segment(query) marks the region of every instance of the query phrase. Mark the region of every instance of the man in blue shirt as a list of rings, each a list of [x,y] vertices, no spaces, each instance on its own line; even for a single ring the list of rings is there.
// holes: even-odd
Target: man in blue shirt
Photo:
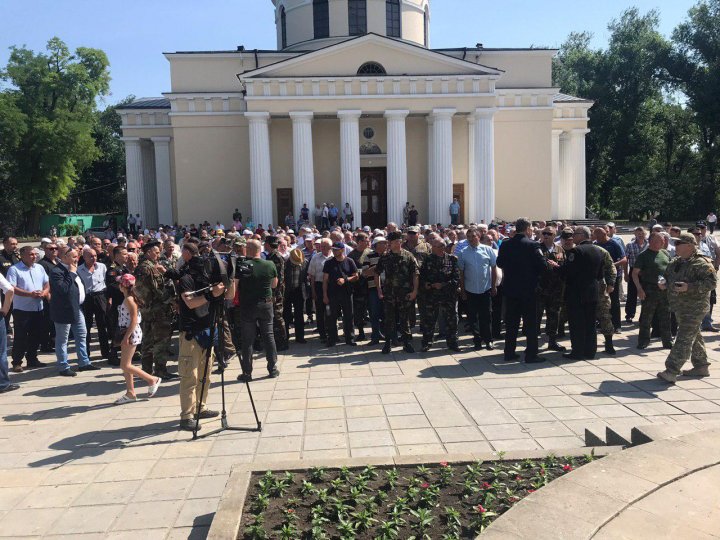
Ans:
[[[623,274],[623,268],[627,262],[627,258],[623,247],[616,241],[609,237],[607,225],[594,228],[593,235],[595,240],[595,244],[605,249],[610,255],[616,267],[617,272],[617,276],[614,289],[610,295],[611,303],[611,318],[616,333],[620,333],[621,325],[620,302],[620,286]]]
[[[480,244],[480,237],[477,230],[471,228],[467,234],[468,246],[458,254],[458,264],[461,274],[460,282],[462,298],[466,301],[466,308],[472,333],[475,351],[481,349],[484,341],[486,350],[493,350],[491,330],[491,307],[492,297],[498,293],[495,287],[496,271],[496,256],[494,251],[488,246]]]
[[[459,225],[459,219],[460,205],[458,199],[455,197],[449,207],[449,211],[451,219],[451,225]]]
[[[8,271],[7,280],[14,288],[13,315],[15,336],[12,351],[12,358],[13,372],[23,372],[22,361],[26,357],[28,368],[42,367],[46,364],[39,361],[37,355],[44,325],[43,318],[43,299],[49,296],[49,279],[43,267],[35,263],[37,256],[33,247],[25,246],[20,249],[21,261],[11,267]]]

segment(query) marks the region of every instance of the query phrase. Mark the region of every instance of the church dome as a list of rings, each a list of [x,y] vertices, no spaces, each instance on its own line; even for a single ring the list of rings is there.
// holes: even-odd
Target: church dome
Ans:
[[[425,47],[429,47],[430,0],[272,0],[275,10],[278,50],[314,50],[357,36],[369,33],[373,33],[411,42]]]

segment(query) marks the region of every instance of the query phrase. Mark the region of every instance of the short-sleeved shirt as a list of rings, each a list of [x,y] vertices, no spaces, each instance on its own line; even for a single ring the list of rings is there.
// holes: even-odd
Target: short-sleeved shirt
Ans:
[[[210,313],[206,306],[195,309],[191,309],[186,305],[184,301],[179,301],[179,309],[182,331],[191,331],[194,333],[200,332],[210,327],[212,320]],[[200,287],[189,273],[185,273],[179,280],[177,286],[177,290],[179,294],[196,290]]]
[[[0,290],[2,293],[6,293],[12,290],[13,290],[13,286],[7,281],[5,277],[3,277],[1,273],[0,276]]]
[[[273,279],[278,277],[276,266],[272,262],[260,259],[252,259],[247,261],[248,265],[252,267],[252,274],[246,277],[241,278],[239,282],[241,290],[240,297],[242,306],[249,306],[272,299],[273,294],[272,283]]]
[[[493,266],[496,266],[497,256],[492,248],[483,244],[474,247],[468,244],[458,255],[458,265],[464,277],[464,286],[466,291],[475,294],[483,294],[492,288],[492,277],[491,270]]]
[[[616,241],[611,239],[604,243],[597,243],[598,246],[606,250],[610,254],[612,259],[614,263],[624,258],[625,254],[623,247]]]
[[[35,264],[31,267],[26,266],[22,261],[14,265],[8,270],[7,279],[13,287],[18,287],[23,290],[31,292],[41,290],[49,283],[49,278],[44,268],[39,264]],[[23,297],[16,294],[13,303],[13,308],[22,311],[30,311],[35,312],[43,310],[43,303],[42,298]]]
[[[640,274],[639,279],[643,287],[653,286],[657,287],[658,282],[658,278],[664,274],[670,262],[670,258],[669,254],[666,250],[662,249],[656,252],[648,249],[638,255],[635,261],[634,269],[640,270]]]
[[[347,279],[351,277],[357,273],[357,267],[354,261],[350,257],[345,257],[341,262],[333,257],[327,260],[323,267],[323,273],[328,275],[328,296],[345,295],[349,295],[352,291],[352,284],[348,283]],[[337,285],[337,280],[341,278],[346,279],[346,282],[341,286]]]

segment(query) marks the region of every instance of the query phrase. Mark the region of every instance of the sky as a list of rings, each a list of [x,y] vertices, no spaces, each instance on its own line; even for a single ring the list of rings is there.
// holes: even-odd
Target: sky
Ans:
[[[132,94],[138,97],[158,96],[169,90],[169,65],[162,52],[195,50],[234,50],[239,44],[249,49],[276,49],[273,5],[270,0],[86,0],[0,0],[0,69],[7,64],[10,46],[25,46],[36,51],[44,50],[47,41],[54,36],[60,37],[73,50],[79,46],[100,48],[109,56],[111,77],[111,94],[104,99],[104,105],[113,104]],[[486,47],[559,46],[571,31],[591,31],[594,35],[594,47],[605,47],[608,37],[607,24],[629,7],[637,7],[642,13],[658,8],[661,18],[660,31],[668,37],[676,25],[685,19],[689,8],[696,4],[697,0],[507,0],[491,2],[486,0],[432,0],[431,5],[431,47],[464,47],[482,43]]]

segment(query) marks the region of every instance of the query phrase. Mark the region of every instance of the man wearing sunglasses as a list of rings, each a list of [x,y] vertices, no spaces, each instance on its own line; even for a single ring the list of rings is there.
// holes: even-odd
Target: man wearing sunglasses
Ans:
[[[42,352],[50,353],[54,352],[55,326],[50,317],[49,306],[49,298],[44,298],[43,303],[44,325],[42,335],[40,341],[40,347]],[[59,262],[58,257],[58,245],[51,242],[44,245],[44,257],[37,263],[44,268],[49,278],[51,272]]]

